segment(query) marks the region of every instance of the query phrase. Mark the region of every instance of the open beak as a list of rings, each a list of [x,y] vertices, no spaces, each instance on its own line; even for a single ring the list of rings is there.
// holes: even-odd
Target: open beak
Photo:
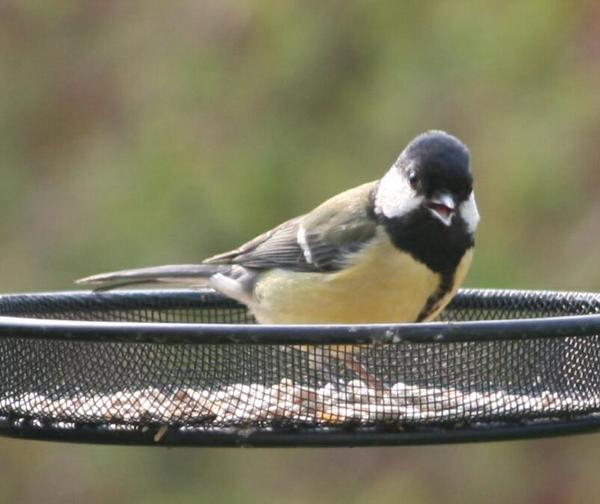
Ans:
[[[456,205],[454,200],[450,193],[439,193],[427,200],[425,204],[432,214],[446,226],[450,226],[455,213]]]

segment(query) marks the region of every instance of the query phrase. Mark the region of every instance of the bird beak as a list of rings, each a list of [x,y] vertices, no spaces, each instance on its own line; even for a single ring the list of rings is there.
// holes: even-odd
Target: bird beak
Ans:
[[[445,192],[436,194],[434,196],[427,200],[425,204],[434,217],[441,221],[445,226],[450,226],[456,210],[456,205],[454,200],[450,193]]]

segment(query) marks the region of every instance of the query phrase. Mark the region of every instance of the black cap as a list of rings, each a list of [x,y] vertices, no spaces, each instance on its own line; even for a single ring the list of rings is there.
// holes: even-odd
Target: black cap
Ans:
[[[472,189],[473,180],[470,168],[470,154],[468,149],[460,140],[442,131],[429,131],[418,136],[410,142],[400,156],[397,162],[398,167],[412,172],[418,192],[429,196],[437,191],[446,190],[450,191],[461,199],[468,197]]]

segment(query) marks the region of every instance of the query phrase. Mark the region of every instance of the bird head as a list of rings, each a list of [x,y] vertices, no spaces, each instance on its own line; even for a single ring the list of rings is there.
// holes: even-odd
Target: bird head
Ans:
[[[470,155],[466,146],[456,138],[442,131],[430,131],[418,136],[408,144],[394,164],[379,183],[375,198],[375,207],[377,212],[387,219],[401,218],[412,212],[424,212],[441,226],[450,227],[456,219],[462,220],[469,231],[474,232],[477,226],[479,218],[473,192],[473,178],[470,167]]]

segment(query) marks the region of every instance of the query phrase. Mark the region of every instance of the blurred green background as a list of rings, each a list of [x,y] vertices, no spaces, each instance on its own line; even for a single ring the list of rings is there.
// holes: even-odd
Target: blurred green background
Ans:
[[[177,262],[192,262],[235,245],[295,214],[302,213],[338,191],[381,176],[411,137],[432,127],[448,130],[470,145],[482,220],[475,263],[467,282],[469,286],[599,290],[600,206],[600,3],[591,1],[417,2],[190,0],[156,2],[0,0],[0,280],[2,292],[70,289],[75,278],[105,270]],[[0,502],[215,502],[395,502],[420,503],[521,502],[546,503],[600,501],[597,467],[599,435],[554,440],[421,448],[257,450],[160,449],[77,446],[0,439]]]

